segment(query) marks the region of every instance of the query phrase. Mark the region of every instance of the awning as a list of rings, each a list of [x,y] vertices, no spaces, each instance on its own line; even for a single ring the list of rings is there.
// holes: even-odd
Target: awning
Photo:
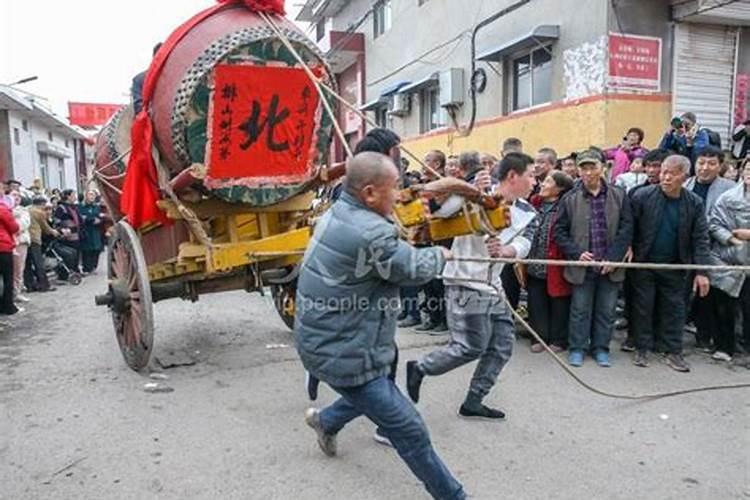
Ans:
[[[439,72],[434,72],[428,76],[408,85],[402,87],[397,93],[406,94],[415,93],[429,87],[435,86],[439,84]]]
[[[388,100],[381,97],[371,101],[363,105],[358,109],[363,112],[372,111],[380,107],[384,107],[388,104]]]
[[[520,37],[480,54],[476,60],[491,62],[500,62],[506,56],[520,50],[533,47],[534,46],[559,39],[559,25],[539,25],[530,32]]]
[[[398,92],[402,88],[410,84],[410,81],[402,81],[395,83],[384,88],[381,92],[381,98],[390,96]]]

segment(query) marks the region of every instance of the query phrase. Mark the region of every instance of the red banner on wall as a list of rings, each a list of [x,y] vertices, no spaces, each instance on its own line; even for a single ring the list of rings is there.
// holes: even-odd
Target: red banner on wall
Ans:
[[[85,127],[102,126],[124,105],[120,104],[87,103],[75,102],[68,102],[69,114],[69,122],[73,125]]]
[[[319,97],[311,81],[302,69],[245,65],[218,65],[214,71],[214,85],[208,129],[209,138],[208,175],[209,179],[267,179],[282,182],[297,182],[306,179],[310,174],[316,155],[314,144],[319,102]]]
[[[616,34],[610,33],[609,38],[609,53],[608,86],[613,89],[624,90],[632,90],[661,91],[661,50],[662,42],[661,38]]]

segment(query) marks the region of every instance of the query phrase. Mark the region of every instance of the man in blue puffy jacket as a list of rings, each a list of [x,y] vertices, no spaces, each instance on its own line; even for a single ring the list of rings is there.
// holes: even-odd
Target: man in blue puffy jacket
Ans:
[[[462,485],[456,480],[434,450],[426,426],[415,407],[388,376],[395,357],[396,318],[400,307],[399,287],[423,285],[441,273],[450,252],[442,247],[415,248],[399,239],[397,229],[389,219],[395,203],[399,179],[398,171],[391,158],[377,153],[361,153],[349,161],[342,197],[319,221],[303,261],[297,289],[295,331],[298,352],[306,370],[333,388],[342,397],[324,410],[308,409],[305,416],[307,424],[316,431],[320,448],[329,457],[337,452],[336,437],[347,423],[363,415],[376,424],[391,442],[401,457],[435,499],[464,499],[465,495]]]

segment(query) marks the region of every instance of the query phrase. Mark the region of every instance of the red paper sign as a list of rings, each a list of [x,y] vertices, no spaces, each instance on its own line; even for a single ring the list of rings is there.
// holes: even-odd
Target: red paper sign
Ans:
[[[76,125],[85,127],[102,126],[124,105],[118,104],[85,103],[75,102],[68,102],[69,112],[69,120],[72,125]]]
[[[211,105],[209,131],[208,174],[209,180],[230,180],[245,179],[249,181],[298,182],[309,178],[316,155],[314,144],[319,98],[315,88],[303,69],[280,67],[268,67],[248,65],[217,65],[214,71],[214,87]]]
[[[610,88],[636,90],[660,91],[661,75],[661,46],[662,42],[660,38],[636,36],[632,35],[609,34],[609,73],[608,84]]]

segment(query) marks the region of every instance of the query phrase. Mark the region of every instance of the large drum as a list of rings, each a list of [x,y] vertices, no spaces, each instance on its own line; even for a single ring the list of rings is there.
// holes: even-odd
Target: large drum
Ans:
[[[150,111],[160,160],[172,177],[194,164],[206,165],[206,173],[201,190],[205,195],[236,203],[247,203],[257,207],[273,205],[291,198],[305,190],[321,165],[326,162],[331,140],[332,122],[323,109],[321,98],[295,58],[260,16],[241,5],[231,5],[221,10],[194,27],[177,45],[170,54],[157,81]],[[113,119],[102,132],[97,145],[97,165],[101,168],[129,148],[128,130],[133,117],[129,107]],[[333,87],[335,82],[321,52],[294,24],[284,19],[274,17],[279,27],[307,64],[328,85]],[[107,176],[98,182],[113,213],[120,216],[118,195],[105,181],[121,172],[127,161],[126,157],[100,172]],[[122,181],[111,184],[121,188]]]
[[[124,182],[124,175],[129,158],[130,138],[130,131],[133,119],[133,109],[131,105],[120,109],[102,129],[98,135],[95,146],[95,157],[97,177],[97,183],[104,202],[110,214],[114,220],[120,220],[123,215],[120,209],[120,196]]]

